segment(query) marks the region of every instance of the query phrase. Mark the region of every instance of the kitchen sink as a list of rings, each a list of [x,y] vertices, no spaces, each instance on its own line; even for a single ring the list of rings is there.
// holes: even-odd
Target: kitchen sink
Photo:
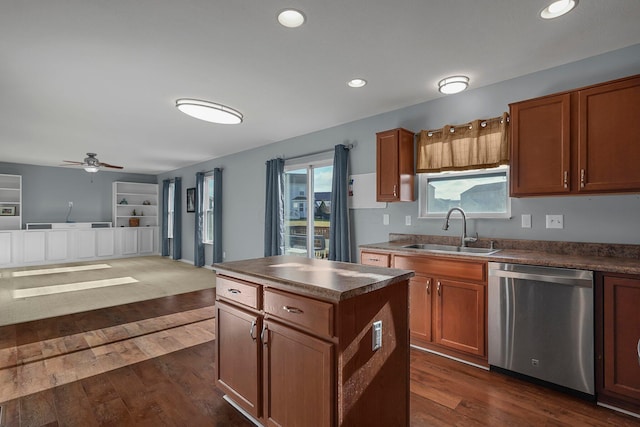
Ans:
[[[442,253],[463,253],[471,255],[489,255],[497,252],[501,249],[480,248],[470,247],[455,246],[451,245],[429,244],[411,244],[402,246],[403,248],[425,250],[423,251]]]

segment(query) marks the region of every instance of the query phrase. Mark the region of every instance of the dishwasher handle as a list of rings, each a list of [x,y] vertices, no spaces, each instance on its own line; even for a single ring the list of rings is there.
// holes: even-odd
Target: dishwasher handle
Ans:
[[[489,276],[531,280],[571,286],[576,286],[588,288],[593,288],[593,271],[545,267],[515,264],[489,263]]]

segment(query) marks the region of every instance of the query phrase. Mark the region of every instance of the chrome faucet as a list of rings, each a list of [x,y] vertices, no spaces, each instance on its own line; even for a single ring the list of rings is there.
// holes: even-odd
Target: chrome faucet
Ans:
[[[466,227],[467,229],[466,221],[466,217],[465,213],[461,208],[457,207],[453,207],[448,211],[446,215],[445,222],[442,228],[444,230],[448,230],[449,226],[449,222],[450,216],[453,211],[458,211],[462,216],[462,227],[461,246],[466,247],[468,242],[473,243],[478,240],[478,235],[476,232],[476,237],[468,237],[466,234]]]

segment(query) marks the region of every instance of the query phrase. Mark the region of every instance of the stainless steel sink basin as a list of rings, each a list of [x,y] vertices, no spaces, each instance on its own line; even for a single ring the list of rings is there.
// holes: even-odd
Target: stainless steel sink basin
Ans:
[[[402,246],[404,248],[417,249],[426,251],[430,252],[445,253],[463,253],[471,255],[489,255],[497,252],[501,249],[479,248],[447,245],[431,244],[411,244]]]

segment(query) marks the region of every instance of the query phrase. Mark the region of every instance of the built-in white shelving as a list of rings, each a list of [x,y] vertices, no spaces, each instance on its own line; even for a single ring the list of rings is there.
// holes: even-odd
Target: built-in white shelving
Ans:
[[[22,179],[21,175],[0,174],[0,230],[20,230],[22,226]]]
[[[113,183],[113,216],[112,221],[114,227],[130,227],[130,219],[139,219],[139,227],[153,227],[158,226],[158,184],[126,182],[121,182],[117,181]]]

